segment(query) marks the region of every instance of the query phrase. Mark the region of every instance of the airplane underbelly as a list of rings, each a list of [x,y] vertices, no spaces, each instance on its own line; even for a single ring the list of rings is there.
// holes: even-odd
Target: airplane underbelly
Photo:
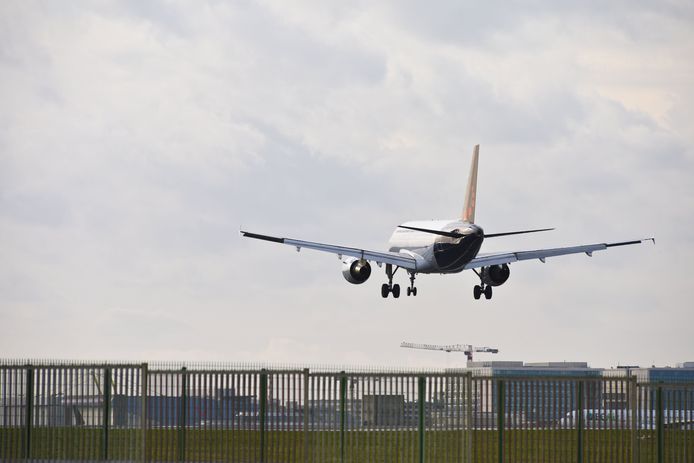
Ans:
[[[462,271],[467,263],[469,263],[478,253],[482,243],[482,238],[474,236],[470,236],[462,239],[460,242],[456,242],[439,241],[434,244],[433,249],[434,258],[441,273],[456,273]]]

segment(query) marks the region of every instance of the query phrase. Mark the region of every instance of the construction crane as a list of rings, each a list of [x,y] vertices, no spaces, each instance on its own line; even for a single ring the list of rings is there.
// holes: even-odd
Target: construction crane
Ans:
[[[496,354],[500,351],[496,348],[486,347],[477,347],[467,344],[441,345],[424,344],[412,343],[403,341],[399,347],[418,349],[444,351],[449,353],[452,352],[464,352],[468,361],[473,361],[473,352],[490,353]]]

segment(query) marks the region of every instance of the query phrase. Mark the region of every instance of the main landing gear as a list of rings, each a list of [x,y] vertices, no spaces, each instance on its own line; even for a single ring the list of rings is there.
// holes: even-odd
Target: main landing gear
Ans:
[[[475,285],[473,289],[473,295],[475,300],[479,300],[484,293],[485,299],[490,300],[492,297],[492,285],[485,285],[485,284],[480,273],[474,270],[476,274],[480,277],[481,282],[480,285]]]
[[[400,267],[396,267],[394,271],[392,264],[386,264],[386,274],[388,278],[388,283],[384,283],[381,288],[381,294],[383,298],[387,298],[389,293],[393,293],[392,294],[394,298],[399,298],[400,294],[400,284],[393,284],[393,277],[395,273]],[[415,273],[411,272],[409,275],[410,281],[410,285],[407,289],[407,296],[417,296],[417,289],[414,285],[415,277]]]
[[[386,264],[386,272],[388,279],[388,283],[384,283],[381,288],[381,294],[383,298],[387,298],[389,293],[393,293],[392,294],[394,298],[399,298],[400,294],[400,288],[399,284],[392,285],[393,276],[399,267],[397,267],[393,270],[392,264]]]
[[[399,298],[400,294],[400,288],[399,284],[391,285],[393,284],[384,283],[381,288],[381,294],[383,298],[387,298],[389,293],[392,293],[394,298]],[[408,290],[409,292],[409,287]]]
[[[473,295],[476,300],[480,299],[481,295],[484,294],[486,300],[487,299],[488,300],[492,298],[492,287],[493,286],[481,284],[483,285],[475,285],[473,289]]]

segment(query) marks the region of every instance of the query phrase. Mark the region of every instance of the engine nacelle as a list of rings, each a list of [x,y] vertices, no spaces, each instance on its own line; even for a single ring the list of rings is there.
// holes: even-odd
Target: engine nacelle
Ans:
[[[352,284],[361,284],[368,280],[371,274],[371,267],[368,261],[362,259],[348,258],[343,261],[343,267],[342,272],[345,279]]]
[[[510,275],[510,268],[506,263],[501,265],[494,265],[482,268],[481,271],[482,280],[484,284],[492,286],[497,286],[501,285],[507,281]]]

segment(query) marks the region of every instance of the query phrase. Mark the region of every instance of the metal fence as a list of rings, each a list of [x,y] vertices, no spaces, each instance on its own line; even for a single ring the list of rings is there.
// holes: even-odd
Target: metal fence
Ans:
[[[631,462],[694,462],[694,383],[640,383],[633,377],[483,377],[468,371],[336,371],[329,368],[253,368],[235,365],[184,367],[169,365],[125,364],[22,364],[0,361],[0,460],[156,461],[313,462]]]

